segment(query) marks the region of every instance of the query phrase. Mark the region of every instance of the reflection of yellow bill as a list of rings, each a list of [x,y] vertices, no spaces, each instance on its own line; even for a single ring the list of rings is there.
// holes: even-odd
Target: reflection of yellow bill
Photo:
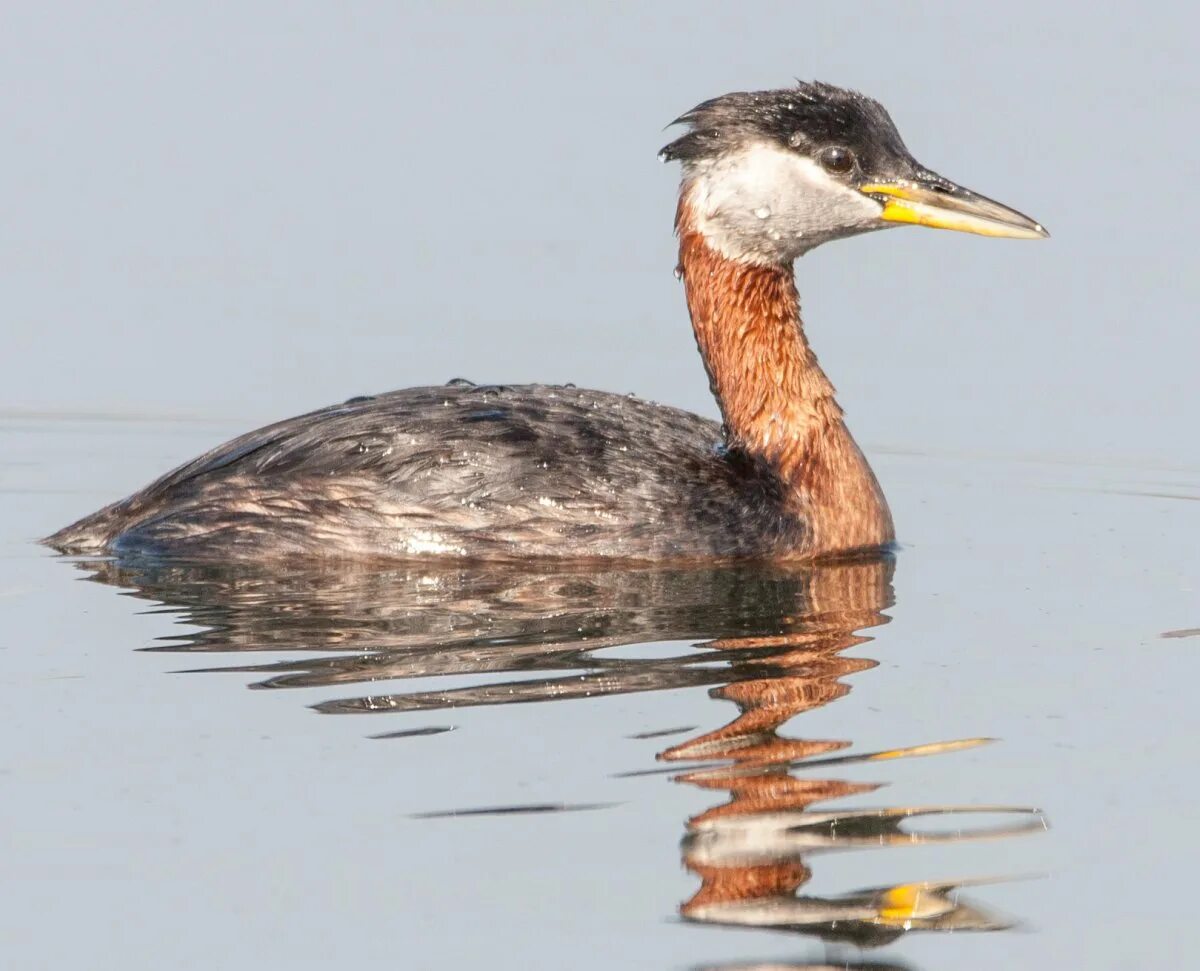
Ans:
[[[864,757],[869,761],[878,761],[909,757],[919,757],[968,749],[991,743],[994,739],[984,737],[974,738],[932,743],[897,749],[880,751]]]
[[[880,217],[886,221],[960,231],[995,237],[1029,239],[1046,238],[1049,234],[1042,226],[1015,210],[969,191],[942,192],[914,183],[870,183],[859,187],[862,193],[875,197],[883,196],[884,209]]]
[[[890,923],[897,922],[902,923],[921,916],[920,910],[923,894],[927,887],[923,884],[905,884],[893,887],[882,895],[878,912],[878,917],[881,921]],[[945,910],[943,905],[935,908],[940,911]],[[944,898],[936,903],[945,904]]]

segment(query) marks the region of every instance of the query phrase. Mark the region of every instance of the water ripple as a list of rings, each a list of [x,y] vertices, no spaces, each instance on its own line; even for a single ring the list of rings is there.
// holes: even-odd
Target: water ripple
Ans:
[[[993,738],[948,739],[857,753],[850,739],[787,737],[779,729],[801,714],[836,702],[852,690],[849,679],[869,675],[877,662],[845,651],[871,641],[865,632],[888,621],[894,561],[884,557],[804,567],[749,565],[703,569],[593,569],[410,565],[385,569],[323,570],[82,562],[90,578],[159,604],[195,630],[159,641],[152,652],[226,655],[233,663],[186,666],[187,672],[241,672],[260,691],[324,688],[343,692],[311,705],[318,713],[379,715],[551,702],[705,687],[712,699],[735,706],[733,720],[676,742],[658,754],[659,767],[640,766],[619,774],[625,779],[664,774],[669,782],[719,796],[719,801],[684,821],[679,856],[699,884],[676,909],[686,922],[795,932],[828,941],[880,946],[914,931],[1001,930],[1014,922],[962,897],[961,890],[996,881],[993,875],[901,882],[820,895],[805,893],[815,858],[837,852],[1011,839],[1045,830],[1043,814],[1025,805],[813,806],[863,797],[883,784],[839,778],[843,768],[978,750]],[[418,815],[423,818],[543,814],[605,809],[617,802],[551,803],[452,808]],[[374,739],[418,739],[448,732],[453,726],[426,724],[370,735]],[[694,732],[690,726],[624,733],[634,739],[654,739]],[[283,660],[254,656],[284,651]]]

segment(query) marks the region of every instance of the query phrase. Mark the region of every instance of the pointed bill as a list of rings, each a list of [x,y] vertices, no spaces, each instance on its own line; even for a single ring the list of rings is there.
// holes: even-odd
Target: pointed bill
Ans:
[[[884,206],[881,217],[884,221],[960,231],[995,237],[1026,239],[1044,239],[1050,234],[1041,225],[1018,211],[942,179],[868,183],[859,187],[859,191],[875,199]]]

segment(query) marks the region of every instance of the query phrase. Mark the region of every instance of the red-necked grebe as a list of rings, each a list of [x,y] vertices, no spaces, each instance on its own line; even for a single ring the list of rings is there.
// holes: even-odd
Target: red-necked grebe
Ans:
[[[683,166],[676,224],[680,244],[679,267],[696,338],[724,423],[621,395],[562,386],[479,386],[463,381],[358,398],[251,432],[187,463],[133,495],[57,532],[45,542],[63,552],[215,559],[290,557],[663,559],[800,558],[888,546],[894,538],[891,517],[877,481],[843,422],[841,409],[803,334],[792,266],[796,258],[824,241],[907,223],[1006,237],[1040,238],[1044,228],[1019,213],[956,185],[915,162],[882,105],[860,94],[817,82],[783,90],[729,94],[703,103],[677,120],[689,129],[661,152]]]

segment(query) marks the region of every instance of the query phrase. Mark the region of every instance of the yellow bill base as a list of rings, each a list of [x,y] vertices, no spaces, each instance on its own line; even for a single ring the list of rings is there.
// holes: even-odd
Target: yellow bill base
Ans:
[[[1049,235],[1043,227],[1013,210],[981,197],[970,195],[963,197],[949,196],[920,187],[895,184],[868,184],[859,188],[866,195],[886,197],[881,217],[884,221],[958,231],[999,238],[1040,239]]]

